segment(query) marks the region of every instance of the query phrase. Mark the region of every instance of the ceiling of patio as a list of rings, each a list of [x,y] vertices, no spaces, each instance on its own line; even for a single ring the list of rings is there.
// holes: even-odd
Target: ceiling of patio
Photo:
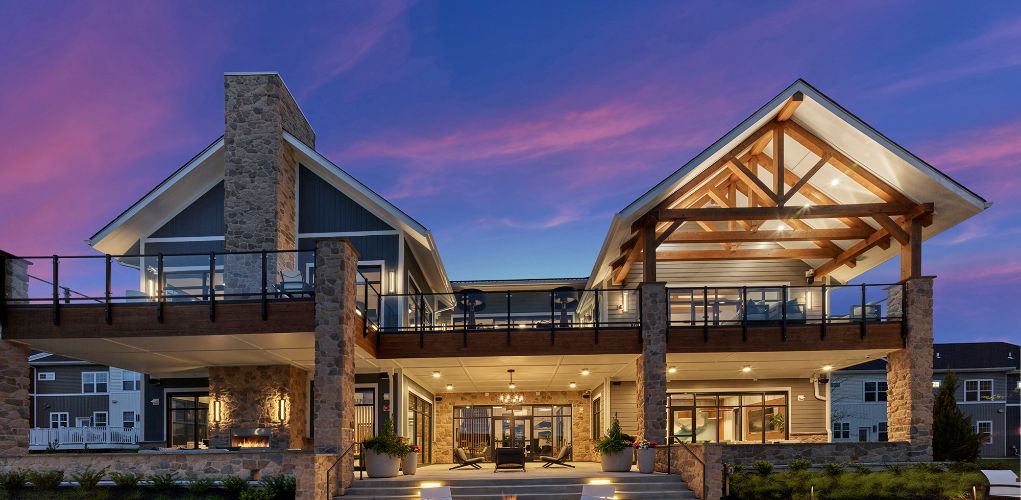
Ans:
[[[635,380],[636,355],[624,355],[582,356],[470,357],[462,358],[425,358],[390,360],[358,359],[357,366],[358,371],[369,372],[397,368],[432,392],[439,394],[447,392],[446,385],[453,384],[453,392],[499,392],[508,390],[508,369],[515,369],[514,379],[518,392],[572,390],[568,385],[572,382],[577,384],[576,390],[592,390],[608,378],[614,381]],[[667,366],[676,368],[676,372],[668,375],[668,380],[749,380],[773,378],[807,378],[822,371],[823,366],[829,365],[836,369],[857,364],[887,355],[885,351],[873,350],[847,350],[843,351],[791,351],[760,353],[669,354]],[[742,370],[745,366],[752,367],[748,374]],[[589,369],[589,376],[581,375],[584,369]],[[433,372],[439,372],[439,377],[434,377]]]

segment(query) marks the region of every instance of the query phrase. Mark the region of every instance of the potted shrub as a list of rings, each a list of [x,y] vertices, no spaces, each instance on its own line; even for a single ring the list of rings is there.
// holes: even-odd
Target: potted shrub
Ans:
[[[656,459],[656,442],[643,439],[641,439],[634,442],[633,447],[636,451],[639,471],[644,474],[650,474],[654,472]]]
[[[402,458],[409,453],[409,446],[401,441],[396,434],[392,421],[387,419],[384,423],[380,434],[362,442],[366,472],[370,478],[385,478],[397,476]]]
[[[630,471],[632,462],[632,448],[635,438],[622,432],[618,419],[614,418],[606,435],[599,439],[594,448],[600,455],[602,471],[607,472],[623,472]]]
[[[404,475],[415,475],[417,470],[417,462],[418,456],[421,451],[420,445],[409,445],[409,452],[402,458],[402,469]]]

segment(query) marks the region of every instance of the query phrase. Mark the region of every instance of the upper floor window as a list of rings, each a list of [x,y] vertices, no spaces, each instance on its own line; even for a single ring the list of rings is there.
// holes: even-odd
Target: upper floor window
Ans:
[[[38,381],[55,381],[55,372],[38,372],[37,377]]]
[[[104,393],[108,392],[109,372],[82,372],[82,393],[86,394],[95,393]]]
[[[989,379],[985,379],[981,380],[965,380],[965,401],[969,402],[986,401],[993,399],[993,380]]]
[[[833,439],[850,439],[850,424],[846,422],[834,422],[832,425],[833,429],[832,434]]]
[[[123,371],[122,388],[123,391],[136,391],[140,390],[141,384],[141,374],[136,372]]]
[[[864,387],[864,401],[869,402],[883,402],[887,401],[887,382],[873,381],[875,382],[865,382]]]

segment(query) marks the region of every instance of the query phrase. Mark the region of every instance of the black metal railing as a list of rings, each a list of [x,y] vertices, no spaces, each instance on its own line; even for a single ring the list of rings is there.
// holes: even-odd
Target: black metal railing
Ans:
[[[458,331],[468,332],[536,330],[556,332],[560,330],[583,329],[602,330],[625,328],[636,328],[640,326],[640,302],[639,289],[612,289],[600,290],[559,288],[552,290],[524,291],[464,291],[448,293],[387,294],[379,296],[380,328],[381,333],[428,333]]]
[[[363,319],[363,326],[362,333],[363,337],[368,336],[370,332],[378,332],[379,328],[380,292],[378,288],[360,271],[358,271],[356,281],[356,308],[355,313]]]
[[[717,327],[741,327],[746,340],[749,326],[779,326],[785,341],[788,325],[819,325],[821,338],[825,338],[828,325],[857,324],[863,338],[866,334],[870,323],[902,322],[905,292],[903,283],[889,284],[821,285],[815,286],[757,286],[668,288],[667,310],[671,328],[701,328],[707,341],[710,329]]]
[[[706,476],[707,471],[706,464],[703,458],[699,457],[683,440],[675,436],[669,436],[665,439],[667,451],[667,474],[672,474],[672,449],[678,445],[700,465],[702,469],[702,493],[699,498],[706,500],[708,491],[708,482]]]
[[[363,479],[363,475],[365,468],[363,463],[364,459],[360,442],[352,442],[345,451],[341,453],[331,466],[327,469],[325,481],[326,494],[325,498],[335,498],[336,488],[332,481],[332,474],[335,469],[348,454],[356,450],[353,461],[356,460],[360,463],[354,465],[354,469],[359,472],[359,479]]]

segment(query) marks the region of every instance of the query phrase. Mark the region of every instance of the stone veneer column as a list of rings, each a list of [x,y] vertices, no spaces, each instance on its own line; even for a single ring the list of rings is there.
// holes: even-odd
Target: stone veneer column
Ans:
[[[307,426],[307,371],[288,365],[265,366],[209,367],[210,413],[208,419],[208,436],[213,446],[228,446],[231,442],[231,429],[267,428],[272,430],[269,444],[272,449],[303,449]],[[282,398],[284,402],[284,419],[280,420],[279,403]],[[220,405],[220,421],[216,422],[215,408],[218,401]]]
[[[28,436],[30,425],[30,368],[28,362],[29,351],[27,346],[2,339],[4,333],[0,328],[0,454],[23,453],[28,452]],[[28,262],[0,250],[0,256],[4,264],[0,270],[4,275],[3,288],[0,292],[8,299],[28,298]]]
[[[889,441],[907,441],[911,443],[910,460],[915,461],[930,461],[932,457],[933,394],[931,385],[933,369],[933,277],[918,277],[905,281],[905,305],[903,319],[906,323],[907,334],[904,348],[888,354],[887,376],[888,388],[887,395],[888,433]]]
[[[638,437],[653,441],[662,442],[666,436],[666,391],[667,387],[666,370],[666,336],[668,325],[666,314],[666,283],[644,283],[640,285],[641,305],[642,351],[636,362],[637,382],[637,414]]]
[[[318,239],[316,243],[315,288],[315,387],[313,399],[315,420],[314,453],[332,456],[345,452],[354,440],[354,369],[356,290],[356,278],[358,254],[349,240],[341,238]],[[338,492],[342,494],[353,479],[353,453],[348,453],[335,470],[333,478],[339,477]]]
[[[289,133],[311,148],[315,148],[315,135],[278,74],[226,74],[224,78],[225,104],[225,162],[224,185],[225,250],[232,251],[290,250],[297,246],[296,209],[296,191],[297,165],[294,148],[284,141],[283,132]],[[261,263],[259,255],[231,256],[225,262],[225,288],[228,293],[252,293],[260,291]],[[280,271],[294,271],[296,262],[294,254],[269,254],[267,261],[267,281],[275,284]]]

